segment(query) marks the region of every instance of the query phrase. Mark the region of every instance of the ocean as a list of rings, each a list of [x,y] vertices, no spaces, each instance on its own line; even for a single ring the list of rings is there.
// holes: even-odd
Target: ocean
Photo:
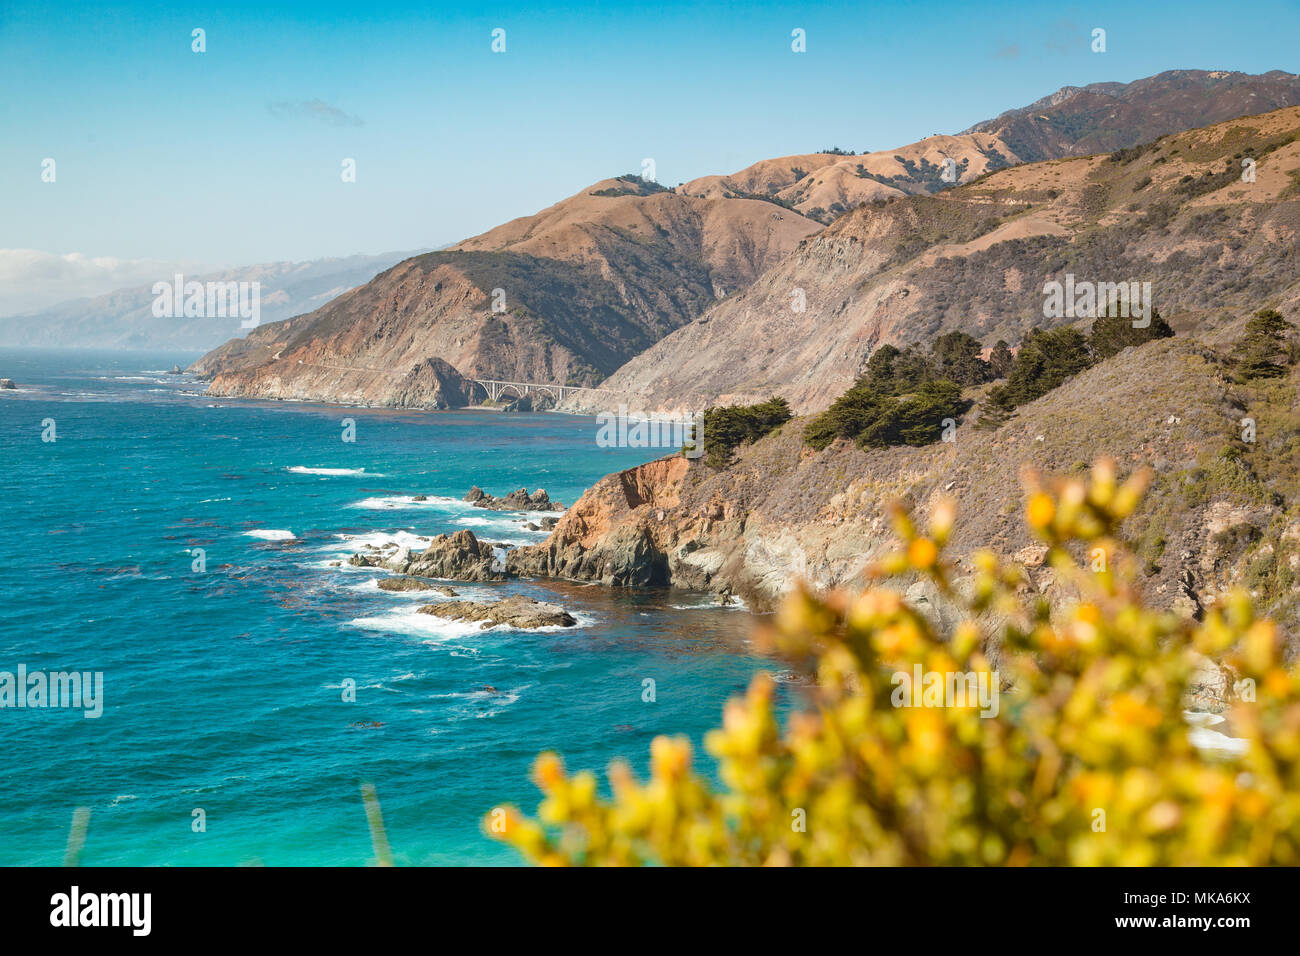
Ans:
[[[550,414],[396,411],[208,398],[195,380],[164,371],[192,356],[0,350],[0,376],[15,379],[19,390],[0,393],[0,671],[102,673],[102,716],[66,708],[0,708],[0,865],[61,864],[76,807],[91,810],[81,861],[88,865],[366,865],[374,856],[359,787],[374,784],[396,862],[410,865],[515,864],[520,857],[482,833],[482,816],[505,803],[533,812],[540,796],[528,776],[537,753],[557,749],[571,768],[603,769],[619,756],[644,775],[651,738],[666,732],[691,736],[701,772],[712,772],[701,738],[758,669],[775,669],[748,651],[749,611],[712,606],[708,596],[667,589],[632,591],[541,581],[451,586],[475,600],[522,593],[561,604],[580,621],[577,628],[522,631],[449,622],[415,612],[431,596],[378,590],[378,571],[347,566],[346,558],[365,544],[398,539],[418,545],[429,536],[468,527],[485,540],[522,544],[546,537],[522,526],[532,516],[484,511],[459,500],[474,484],[497,496],[526,485],[569,505],[603,475],[656,457],[653,450],[598,448],[595,419]],[[354,421],[355,441],[345,441],[344,418]]]

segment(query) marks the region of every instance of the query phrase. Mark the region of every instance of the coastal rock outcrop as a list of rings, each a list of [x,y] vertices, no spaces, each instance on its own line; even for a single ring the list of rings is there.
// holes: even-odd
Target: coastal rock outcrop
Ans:
[[[638,586],[676,584],[668,556],[683,529],[675,521],[668,523],[664,509],[677,507],[677,488],[689,470],[690,462],[682,457],[663,459],[603,478],[558,520],[555,530],[545,542],[513,551],[507,558],[509,569],[518,574],[592,580],[615,586]]]
[[[498,552],[499,546],[478,540],[470,530],[464,529],[449,535],[443,534],[433,537],[423,552],[414,555],[394,544],[388,549],[377,548],[356,553],[350,557],[348,563],[354,566],[385,568],[404,575],[472,582],[504,580],[508,575]]]
[[[456,621],[481,622],[484,629],[499,625],[504,625],[515,628],[530,629],[553,626],[566,627],[576,626],[577,622],[574,617],[558,605],[538,601],[530,597],[515,595],[496,602],[483,603],[467,601],[454,601],[428,605],[419,608],[418,612]]]
[[[399,407],[442,409],[460,408],[480,403],[486,395],[483,388],[474,381],[467,378],[449,363],[439,358],[427,358],[414,366],[392,393],[391,403]]]
[[[530,494],[526,488],[520,488],[501,498],[497,498],[485,492],[477,486],[473,486],[463,499],[477,507],[500,511],[561,511],[565,509],[563,504],[551,500],[547,492],[540,488]]]
[[[0,389],[11,390],[16,389],[16,386],[13,380],[8,378],[0,378]]]

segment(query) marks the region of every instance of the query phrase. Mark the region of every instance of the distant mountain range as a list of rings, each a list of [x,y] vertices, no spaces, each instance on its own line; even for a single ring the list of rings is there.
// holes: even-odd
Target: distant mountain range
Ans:
[[[1196,127],[1300,104],[1300,76],[1178,70],[1130,83],[1071,87],[958,134],[865,155],[814,153],[763,161],[730,176],[703,177],[670,191],[630,176],[604,181],[547,209],[441,251],[409,260],[312,313],[261,328],[216,350],[195,364],[217,394],[398,405],[421,393],[407,382],[429,360],[442,359],[470,377],[606,386],[645,406],[688,405],[775,390],[807,409],[829,401],[857,374],[868,352],[883,342],[918,340],[948,327],[1015,341],[1033,321],[1033,284],[1066,268],[1155,269],[1175,322],[1227,322],[1286,276],[1269,242],[1290,238],[1292,146],[1280,146],[1261,167],[1258,189],[1236,192],[1224,177],[1226,159],[1290,135],[1294,110],[1265,121],[1221,126],[1130,162],[1111,164],[1107,154]],[[1258,281],[1228,267],[1231,261],[1266,271]],[[808,299],[804,313],[790,309],[796,289]],[[1231,209],[1211,223],[1216,202]]]
[[[0,345],[15,346],[205,351],[246,332],[238,318],[158,318],[153,313],[152,283],[88,298],[77,299],[23,315],[0,318]],[[303,262],[280,262],[240,267],[221,272],[185,276],[185,281],[218,282],[259,281],[261,322],[273,322],[317,309],[344,292],[365,283],[384,270],[414,254],[410,251],[322,259]],[[157,281],[172,283],[173,275],[159,275]]]

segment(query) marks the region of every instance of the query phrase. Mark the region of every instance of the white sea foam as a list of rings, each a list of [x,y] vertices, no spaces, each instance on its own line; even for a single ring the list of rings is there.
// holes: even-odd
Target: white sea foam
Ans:
[[[670,604],[669,607],[676,610],[748,610],[748,605],[739,597],[732,595],[728,604],[718,604],[716,598],[691,604]]]
[[[393,544],[416,551],[423,551],[431,541],[431,537],[404,530],[394,531],[373,531],[355,535],[342,533],[336,535],[337,542],[326,545],[322,550],[333,553],[343,552],[348,553],[364,550],[366,545],[373,545],[378,548]]]
[[[385,477],[379,473],[368,473],[365,469],[311,467],[305,466],[290,466],[286,470],[292,473],[321,476],[350,476]]]
[[[455,621],[420,612],[411,605],[384,614],[353,619],[348,624],[363,629],[423,638],[426,644],[437,645],[449,640],[473,635],[498,634],[519,630],[505,625],[484,628],[481,621]],[[556,625],[527,629],[527,633],[541,633],[575,631],[592,625],[596,620],[587,615],[569,611],[578,623],[573,628]],[[438,602],[421,601],[421,604]]]
[[[550,533],[544,530],[534,531],[521,527],[519,518],[511,513],[497,513],[487,516],[466,516],[456,519],[454,523],[473,529],[477,538],[513,545],[523,545],[532,544],[544,539]]]
[[[366,630],[405,635],[424,639],[424,643],[437,644],[445,641],[482,633],[481,622],[450,621],[433,615],[423,614],[410,607],[378,615],[358,618],[349,621],[349,625]]]
[[[249,530],[243,535],[263,540],[272,541],[283,541],[296,540],[296,536],[290,530],[262,529]]]
[[[359,508],[371,510],[398,510],[440,508],[445,509],[449,506],[454,506],[462,504],[455,499],[439,496],[428,496],[425,500],[416,501],[414,496],[396,495],[367,498],[348,506],[354,508]]]

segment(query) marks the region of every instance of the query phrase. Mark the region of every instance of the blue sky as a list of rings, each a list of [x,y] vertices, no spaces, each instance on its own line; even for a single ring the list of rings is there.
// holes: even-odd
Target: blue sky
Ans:
[[[671,185],[700,175],[735,171],[759,159],[822,148],[880,149],[959,129],[1070,84],[1134,79],[1172,68],[1300,70],[1300,6],[1293,2],[1022,3],[914,2],[751,4],[657,3],[525,4],[471,2],[258,4],[49,3],[6,0],[0,6],[0,249],[223,265],[438,246],[537,210],[603,177],[637,169],[645,156],[655,158],[659,181]],[[1107,29],[1107,53],[1090,52],[1090,31]],[[807,53],[791,52],[791,29],[807,31]],[[56,159],[57,182],[41,183],[41,160]],[[191,30],[206,29],[207,53],[191,52]],[[491,53],[491,30],[506,29],[506,53]],[[356,159],[357,182],[340,180],[342,159]]]

